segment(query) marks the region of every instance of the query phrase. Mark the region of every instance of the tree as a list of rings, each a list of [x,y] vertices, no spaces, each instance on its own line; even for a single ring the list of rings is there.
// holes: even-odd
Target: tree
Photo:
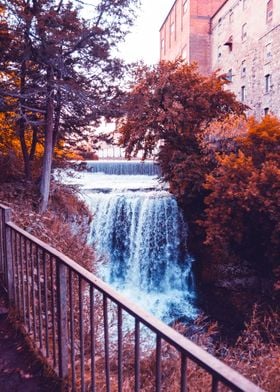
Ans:
[[[162,62],[152,68],[144,67],[137,70],[135,82],[127,95],[124,106],[126,115],[121,123],[120,129],[121,135],[120,142],[126,149],[127,156],[136,155],[139,151],[143,151],[143,158],[149,156],[155,156],[162,170],[162,178],[170,184],[170,189],[182,203],[196,205],[202,202],[205,191],[202,186],[205,174],[211,169],[201,146],[201,140],[204,128],[213,120],[221,120],[231,113],[242,114],[245,108],[242,104],[238,103],[232,93],[224,90],[225,79],[214,74],[205,77],[199,74],[196,65],[189,65],[180,60],[173,62]]]
[[[17,117],[18,133],[22,142],[23,157],[25,157],[26,175],[29,176],[29,155],[25,145],[26,130],[31,127],[36,137],[41,136],[44,146],[44,155],[40,189],[41,197],[41,211],[46,210],[49,192],[52,159],[55,144],[68,133],[79,132],[91,122],[98,122],[101,116],[112,116],[111,102],[119,94],[118,81],[124,70],[122,61],[113,57],[112,52],[116,45],[125,35],[127,26],[131,25],[134,16],[133,9],[139,0],[99,0],[90,8],[91,18],[86,20],[82,15],[83,3],[79,1],[29,0],[6,0],[4,3],[10,40],[10,44],[5,46],[3,61],[0,61],[0,69],[15,76],[13,83],[4,80],[0,93],[4,100],[8,97],[14,98],[13,103],[8,105],[10,110],[13,109]]]
[[[238,149],[236,153],[224,154],[218,158],[218,166],[207,178],[205,186],[210,193],[206,200],[205,220],[201,222],[206,230],[206,242],[219,260],[225,263],[226,261],[235,263],[247,261],[256,267],[262,277],[270,273],[271,269],[279,265],[280,249],[280,158],[279,150],[280,136],[280,121],[273,117],[267,116],[259,123],[253,119],[248,122],[248,132],[246,136],[237,138]]]

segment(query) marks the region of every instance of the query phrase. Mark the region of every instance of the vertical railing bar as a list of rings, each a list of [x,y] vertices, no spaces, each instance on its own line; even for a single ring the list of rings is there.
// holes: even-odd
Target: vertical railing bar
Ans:
[[[183,392],[187,392],[187,358],[186,354],[182,352],[181,355],[181,386],[180,391]]]
[[[1,209],[1,234],[0,232],[1,238],[0,257],[1,260],[0,263],[2,267],[2,271],[0,271],[3,275],[3,280],[4,286],[7,290],[8,288],[7,274],[6,255],[6,248],[5,250],[6,244],[6,240],[5,236],[6,228],[5,209]]]
[[[1,241],[0,252],[0,267],[1,265],[0,273],[4,274],[3,275],[3,279],[4,285],[7,289],[6,275],[5,264],[5,252],[4,248],[5,244],[4,231],[5,220],[4,215],[4,211],[5,210],[1,209],[0,222],[0,237]]]
[[[45,306],[45,343],[46,353],[47,359],[49,356],[49,331],[48,312],[48,285],[47,266],[47,260],[46,253],[47,252],[43,251],[43,268],[44,282],[44,286]]]
[[[23,314],[23,320],[25,326],[26,324],[26,306],[25,289],[24,270],[23,251],[23,238],[21,234],[20,237],[20,263],[21,273],[22,291],[22,296]]]
[[[13,286],[14,292],[14,304],[17,305],[17,290],[16,285],[17,287],[16,280],[16,266],[15,243],[15,231],[11,229],[10,231],[11,235],[11,251],[12,255],[13,273],[13,282],[14,288]]]
[[[6,212],[8,211],[2,210],[2,236],[3,242],[2,251],[2,259],[4,276],[4,280],[7,290],[8,288],[8,274],[7,255],[7,246],[6,239],[8,228],[7,230],[6,223]],[[10,215],[10,209],[8,214]],[[10,240],[11,242],[11,237]]]
[[[2,245],[3,243],[2,250],[2,258],[4,277],[4,282],[6,287],[8,291],[9,283],[9,276],[8,278],[9,270],[8,261],[7,252],[8,254],[7,244],[6,239],[7,241],[7,234],[9,233],[10,237],[11,235],[11,229],[6,228],[6,217],[7,211],[3,210],[2,213],[2,241],[3,239]],[[10,250],[11,252],[11,236],[10,239],[9,237],[10,242],[9,247],[10,245]],[[8,214],[10,218],[10,209],[8,213]]]
[[[57,314],[58,330],[57,328],[58,336],[58,355],[59,375],[63,380],[64,382],[68,382],[68,363],[69,365],[68,356],[68,322],[67,301],[67,297],[68,287],[67,282],[68,268],[59,258],[55,258],[56,264],[56,278],[57,300]]]
[[[72,382],[72,391],[75,392],[76,390],[76,378],[75,357],[75,334],[74,313],[74,308],[73,293],[74,289],[73,282],[73,273],[71,269],[69,269],[69,297],[70,317],[70,329],[71,349],[71,372],[72,378],[71,376]]]
[[[37,245],[37,253],[36,251],[37,257],[37,279],[38,297],[38,306],[39,324],[39,338],[40,348],[44,347],[43,346],[42,337],[42,309],[41,290],[40,271],[40,257],[41,257],[40,253],[40,249]]]
[[[3,274],[4,272],[3,280],[4,286],[7,291],[10,304],[15,304],[16,299],[15,284],[15,274],[13,254],[13,248],[12,231],[8,224],[11,220],[12,212],[10,208],[1,208],[1,212],[2,218],[1,216],[2,234],[2,242],[1,246],[2,250]]]
[[[103,306],[104,326],[104,334],[105,362],[105,366],[106,386],[106,392],[110,392],[110,370],[109,351],[109,340],[108,321],[108,302],[107,297],[103,292]]]
[[[17,308],[18,304],[18,298],[17,291],[18,285],[16,279],[16,246],[15,241],[16,243],[15,235],[15,231],[13,230],[11,230],[12,252],[13,261],[14,271],[14,293],[15,305]]]
[[[140,324],[138,319],[135,319],[135,392],[139,392],[140,390]]]
[[[22,281],[21,283],[20,265],[20,234],[16,232],[16,243],[17,261],[17,272],[18,290],[18,310],[21,317],[22,317],[22,304],[21,287]]]
[[[3,282],[6,289],[8,289],[8,280],[7,267],[6,248],[6,223],[5,210],[3,209],[1,209],[1,245],[0,252],[1,262],[3,277]]]
[[[122,309],[120,305],[118,305],[118,353],[118,392],[122,392],[123,386],[123,341],[123,337],[122,324],[123,326],[122,319]]]
[[[13,248],[12,229],[6,225],[11,219],[11,208],[3,209],[2,224],[2,230],[4,231],[3,236],[3,261],[5,265],[6,277],[6,286],[9,300],[10,304],[15,304],[16,298],[15,278],[14,259]]]
[[[17,232],[15,231],[13,231],[14,239],[14,257],[15,275],[15,279],[16,297],[16,307],[19,311],[20,307],[20,299],[19,288],[20,286],[19,281],[18,262],[18,253],[17,248],[18,250],[17,237]]]
[[[12,240],[12,230],[6,226],[6,224],[11,218],[11,210],[9,209],[4,211],[3,212],[3,222],[2,220],[3,228],[2,226],[3,234],[3,261],[6,274],[6,286],[9,293],[9,283],[11,283],[9,275],[12,271],[12,277],[13,287],[11,291],[10,289],[10,294],[12,294],[13,298],[13,302],[15,302],[15,295],[14,274],[15,276],[14,267],[13,253]],[[9,261],[11,262],[11,266],[8,265]],[[10,261],[9,259],[8,252],[10,255]],[[8,239],[8,244],[7,242]]]
[[[70,389],[74,392],[76,391],[76,377],[75,356],[75,331],[74,310],[73,291],[74,289],[73,284],[73,273],[71,269],[69,269],[69,309],[70,313],[69,317],[70,325],[70,329],[71,351],[71,371],[72,389]]]
[[[90,287],[90,317],[91,337],[91,388],[92,392],[96,391],[95,390],[95,339],[95,302],[94,291],[94,287],[92,284]]]
[[[84,333],[83,312],[83,298],[82,279],[80,275],[79,278],[79,315],[80,343],[80,356],[81,376],[81,391],[84,392],[85,390],[85,385],[84,378],[85,374],[84,361]]]
[[[56,345],[56,337],[55,318],[55,292],[56,288],[54,286],[55,282],[54,281],[54,263],[55,261],[53,257],[52,256],[50,261],[51,273],[51,307],[52,327],[52,338],[53,358],[53,364],[54,368],[55,368],[57,364]]]
[[[212,375],[212,384],[211,391],[214,392],[218,392],[218,388],[219,380],[214,376],[216,375]]]
[[[32,331],[31,330],[31,311],[30,306],[31,308],[30,299],[30,294],[29,275],[30,268],[29,263],[29,258],[28,249],[27,245],[28,241],[25,237],[24,242],[24,249],[26,264],[26,278],[27,296],[27,304],[28,322],[28,332]],[[30,241],[29,243],[29,250],[30,248]]]
[[[30,242],[31,261],[31,277],[32,295],[32,303],[33,321],[33,334],[35,342],[36,342],[37,335],[36,318],[36,310],[35,291],[34,272],[34,249],[33,244],[34,243]]]
[[[160,336],[157,333],[156,340],[156,392],[160,392],[161,390],[161,345],[162,341]]]
[[[14,275],[14,293],[15,305],[17,305],[17,290],[16,273],[16,251],[15,253],[16,248],[15,241],[16,243],[16,238],[15,236],[16,234],[14,230],[11,230],[12,246],[12,257],[13,261]]]

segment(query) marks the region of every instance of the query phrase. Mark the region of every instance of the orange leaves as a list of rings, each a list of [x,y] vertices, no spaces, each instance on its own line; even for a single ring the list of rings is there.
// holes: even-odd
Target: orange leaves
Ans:
[[[248,134],[241,138],[237,138],[239,150],[237,153],[231,153],[217,157],[217,166],[206,179],[205,187],[211,194],[205,199],[206,207],[206,218],[202,224],[206,230],[206,243],[211,246],[215,253],[226,259],[233,257],[237,259],[248,260],[259,265],[279,263],[280,235],[279,223],[280,219],[280,171],[279,148],[280,122],[275,118],[268,116],[259,123],[252,119],[248,122]]]
[[[263,120],[259,123],[253,118],[250,119],[248,124],[249,126],[248,137],[248,141],[258,141],[264,143],[275,143],[280,142],[280,122],[275,116],[268,115],[263,118]]]
[[[7,119],[9,117],[13,116],[13,113],[0,113],[0,151],[1,155],[7,155],[12,150],[18,155],[20,152],[20,144],[18,139],[16,136],[12,127]]]

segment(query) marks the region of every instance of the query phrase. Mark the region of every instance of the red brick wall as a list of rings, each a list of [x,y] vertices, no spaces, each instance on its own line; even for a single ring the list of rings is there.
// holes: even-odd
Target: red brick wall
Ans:
[[[201,72],[208,73],[211,68],[210,43],[210,18],[223,3],[226,0],[188,0],[188,5],[187,12],[184,13],[183,6],[184,0],[177,0],[170,11],[160,31],[160,40],[164,39],[164,48],[161,48],[160,57],[161,60],[173,60],[183,54],[186,56],[186,60],[190,62],[197,61]],[[174,32],[171,32],[171,24],[175,22],[175,27]]]
[[[191,32],[190,37],[190,62],[196,61],[199,65],[200,72],[207,74],[211,71],[211,51],[210,28],[210,18],[226,0],[191,0],[190,28]]]

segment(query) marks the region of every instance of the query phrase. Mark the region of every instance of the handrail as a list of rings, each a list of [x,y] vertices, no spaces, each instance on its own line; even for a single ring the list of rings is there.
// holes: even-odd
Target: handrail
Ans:
[[[90,294],[90,313],[93,318],[92,307],[93,303],[92,290],[94,289],[103,294],[104,329],[105,348],[105,357],[108,353],[108,328],[105,316],[107,312],[107,299],[111,300],[121,311],[125,311],[134,318],[137,324],[141,323],[155,333],[158,339],[166,341],[178,351],[182,357],[190,359],[209,373],[212,377],[212,390],[217,390],[219,381],[235,391],[260,392],[262,389],[180,334],[117,292],[108,285],[70,258],[19,227],[9,220],[5,222],[5,228],[2,223],[2,234],[5,230],[11,243],[10,247],[13,251],[13,257],[11,261],[14,267],[14,282],[13,287],[20,283],[21,287],[13,289],[15,301],[23,311],[27,324],[34,324],[33,338],[38,340],[38,334],[42,333],[42,327],[43,321],[37,326],[34,320],[38,312],[42,311],[42,292],[47,303],[46,307],[48,311],[48,297],[53,296],[48,285],[56,280],[56,289],[54,284],[51,291],[57,290],[57,308],[54,304],[52,317],[58,317],[52,322],[53,334],[52,340],[55,344],[55,329],[54,324],[58,322],[58,334],[63,335],[64,345],[59,341],[62,336],[58,336],[58,350],[64,349],[64,353],[67,363],[59,363],[59,372],[62,377],[67,377],[69,365],[72,373],[72,385],[75,381],[73,375],[76,371],[74,362],[75,357],[74,350],[75,322],[73,314],[74,300],[72,289],[75,275],[78,279],[79,295],[83,297],[81,282],[87,282]],[[79,334],[80,350],[84,354],[83,322],[82,317],[85,313],[83,299],[79,298]],[[109,357],[105,365],[107,391],[110,391],[109,364]],[[72,361],[70,365],[67,353],[67,343],[71,340],[71,353]],[[181,374],[181,392],[186,390],[185,376]],[[135,379],[139,384],[139,367],[135,366]],[[48,345],[47,340],[48,336],[40,339],[40,346]],[[33,313],[28,309],[24,299],[29,300],[28,306],[32,309],[31,296],[33,300]],[[85,365],[81,358],[81,372],[85,372]],[[32,267],[36,265],[37,261],[37,271],[33,277]],[[36,295],[36,286],[33,281],[37,279],[37,286],[44,285],[44,290],[38,286]],[[157,381],[156,391],[160,391],[160,381]],[[28,278],[32,283],[32,290],[27,284]],[[65,333],[70,328],[71,339]],[[58,358],[63,361],[62,354],[58,352]],[[8,209],[1,205],[2,213]],[[54,271],[53,260],[55,260],[56,273]],[[93,340],[91,335],[91,345],[94,349]],[[55,356],[57,348],[53,348],[53,353]],[[94,362],[93,354],[91,354],[91,362]],[[93,378],[95,377],[94,368],[92,368]],[[65,288],[68,280],[69,290]],[[81,389],[85,388],[83,379]],[[91,333],[95,332],[91,324]],[[45,335],[49,333],[47,325]],[[47,311],[44,317],[49,317]],[[69,305],[70,311],[65,310]],[[30,278],[26,277],[31,272]],[[52,302],[56,300],[52,297]],[[139,390],[136,385],[135,390]],[[28,264],[28,255],[30,260]]]

